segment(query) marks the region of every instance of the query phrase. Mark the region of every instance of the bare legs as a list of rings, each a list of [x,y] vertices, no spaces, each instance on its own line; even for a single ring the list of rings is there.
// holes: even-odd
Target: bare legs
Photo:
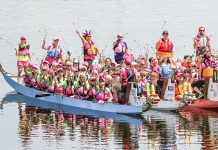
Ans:
[[[23,66],[19,66],[18,64],[17,68],[18,68],[17,81],[19,83],[20,83],[22,70],[23,68]]]

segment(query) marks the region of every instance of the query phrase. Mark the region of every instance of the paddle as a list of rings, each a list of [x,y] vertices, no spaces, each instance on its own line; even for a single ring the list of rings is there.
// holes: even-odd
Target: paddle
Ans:
[[[50,96],[53,94],[47,93],[43,94],[37,94],[36,93],[35,98],[43,97]]]

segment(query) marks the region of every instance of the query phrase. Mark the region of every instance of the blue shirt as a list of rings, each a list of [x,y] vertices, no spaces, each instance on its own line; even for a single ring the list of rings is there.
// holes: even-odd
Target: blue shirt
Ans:
[[[170,64],[163,64],[162,66],[161,64],[160,70],[161,78],[171,78],[172,74],[172,70],[170,68]]]

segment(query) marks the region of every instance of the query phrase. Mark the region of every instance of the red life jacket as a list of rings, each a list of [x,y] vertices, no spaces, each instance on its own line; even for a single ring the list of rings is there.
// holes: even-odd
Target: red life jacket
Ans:
[[[128,68],[130,69],[125,68],[125,69],[122,76],[123,77],[122,80],[122,84],[123,86],[127,86],[128,82],[133,82],[135,78],[135,73],[133,68]]]
[[[166,41],[162,38],[160,42],[160,46],[158,50],[158,51],[165,52],[172,52],[173,50],[173,44],[169,39]]]

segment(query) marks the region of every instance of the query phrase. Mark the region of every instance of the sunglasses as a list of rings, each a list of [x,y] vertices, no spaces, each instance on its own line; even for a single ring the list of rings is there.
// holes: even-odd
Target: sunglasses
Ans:
[[[200,32],[204,32],[206,30],[199,30]]]

